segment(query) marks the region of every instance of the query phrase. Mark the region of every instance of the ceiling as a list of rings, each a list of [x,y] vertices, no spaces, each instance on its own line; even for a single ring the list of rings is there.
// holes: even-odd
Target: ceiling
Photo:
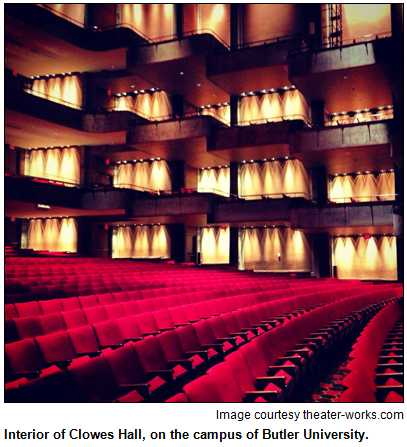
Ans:
[[[126,131],[98,133],[85,132],[60,125],[12,110],[6,108],[4,121],[5,135],[5,143],[14,145],[22,148],[53,147],[72,145],[88,145],[92,146],[106,144],[104,145],[123,144],[126,142]]]
[[[86,210],[63,207],[55,206],[51,206],[49,210],[45,209],[37,209],[37,204],[26,202],[10,200],[5,199],[5,216],[19,218],[47,218],[56,217],[58,218],[67,216],[68,217],[91,216],[125,216],[125,209],[98,210]]]
[[[329,175],[349,173],[355,173],[361,171],[370,171],[389,170],[394,168],[394,163],[391,156],[390,145],[377,145],[375,146],[351,147],[340,149],[331,149],[323,151],[310,151],[291,153],[306,166],[311,167],[325,166]]]
[[[329,113],[355,111],[359,109],[369,108],[376,108],[380,106],[387,106],[393,104],[392,93],[388,79],[388,75],[384,65],[376,64],[354,68],[339,70],[331,70],[319,73],[315,73],[291,78],[292,83],[299,89],[308,100],[321,100],[325,102],[325,108]]]
[[[72,72],[97,72],[103,70],[118,70],[126,68],[126,48],[100,52],[85,50],[46,32],[24,21],[9,14],[5,14],[4,21],[5,27],[4,38],[5,50],[4,48],[5,67],[27,77],[36,76],[43,76],[48,74]]]

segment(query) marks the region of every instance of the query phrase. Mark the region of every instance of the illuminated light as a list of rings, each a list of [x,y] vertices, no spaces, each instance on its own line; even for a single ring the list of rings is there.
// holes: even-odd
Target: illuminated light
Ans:
[[[333,174],[336,176],[338,176],[338,174]]]
[[[260,91],[262,92],[260,93],[265,93],[268,91],[264,89]]]
[[[251,95],[254,95],[254,92],[252,91],[247,94]]]
[[[343,79],[344,78],[346,80],[350,77],[348,75],[344,75]]]
[[[265,226],[264,224],[264,228],[267,228],[266,224]]]
[[[143,162],[143,159],[140,159],[140,162]]]
[[[361,174],[360,170],[359,172],[358,170],[357,174]]]
[[[243,163],[246,163],[245,159],[244,161],[243,159]]]
[[[157,160],[160,161],[162,159],[159,157],[157,157]]]
[[[273,225],[273,228],[275,228],[275,225]]]
[[[219,167],[220,168],[221,168],[220,164]]]
[[[156,160],[154,158],[150,158],[151,162],[152,161]]]
[[[14,150],[15,146],[14,145],[10,145],[9,148],[12,150]]]
[[[127,164],[127,161],[123,161],[124,164]]]
[[[199,83],[196,85],[199,87],[201,87],[201,84]]]
[[[109,228],[107,224],[105,224],[104,227],[105,230],[109,230],[107,229]]]
[[[39,209],[50,209],[50,206],[49,205],[41,204],[37,204],[36,208]]]
[[[71,75],[71,72],[68,72],[68,75]]]
[[[121,164],[120,160],[119,162],[118,160],[117,164]]]
[[[370,174],[370,171],[365,171],[366,174]]]
[[[133,92],[136,94],[138,94],[138,91],[136,90]]]
[[[143,224],[141,224],[139,225],[143,226]]]
[[[15,217],[11,217],[11,222],[15,222],[16,220],[16,218]]]
[[[223,166],[226,168],[229,166],[227,165]]]
[[[247,227],[243,226],[243,230],[244,229]]]
[[[116,95],[119,97],[121,97],[121,94],[119,93]]]
[[[144,90],[140,90],[140,93],[145,93],[145,91]]]
[[[31,79],[34,79],[34,76],[31,76]]]
[[[385,170],[381,170],[380,172],[385,172]]]
[[[369,234],[365,234],[364,237],[366,239],[370,239],[371,237],[371,235]]]
[[[289,157],[287,156],[284,158],[289,159]]]
[[[136,158],[134,161],[133,159],[133,162],[137,162]]]
[[[266,160],[268,159],[263,159],[264,162],[268,161]]]
[[[249,161],[252,163],[255,161],[253,159]]]
[[[184,75],[184,72],[182,71],[181,70],[180,75]]]
[[[159,226],[162,224],[158,223]]]
[[[229,104],[226,102],[222,104],[225,106],[227,106]]]
[[[107,158],[105,162],[107,166],[108,165],[110,164],[110,160],[108,159]]]
[[[252,230],[254,227],[255,226],[251,226]]]
[[[126,96],[128,94],[125,92],[121,95]]]
[[[274,161],[275,159],[273,156],[271,160]]]
[[[241,96],[246,96],[246,93],[241,93]]]
[[[394,172],[394,169],[390,169],[389,173],[390,172]]]
[[[151,91],[154,92],[155,90],[155,88],[152,88]]]
[[[343,175],[347,175],[347,173],[343,173]]]
[[[221,226],[221,229],[224,230],[226,229],[226,226]]]
[[[201,170],[204,170],[206,168],[202,167]]]

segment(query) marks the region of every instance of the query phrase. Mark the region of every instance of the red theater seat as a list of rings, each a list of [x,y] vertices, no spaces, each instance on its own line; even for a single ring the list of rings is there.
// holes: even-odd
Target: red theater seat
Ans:
[[[17,334],[19,339],[32,338],[43,334],[41,326],[39,322],[38,317],[34,316],[30,316],[28,317],[24,317],[12,319],[16,329]]]

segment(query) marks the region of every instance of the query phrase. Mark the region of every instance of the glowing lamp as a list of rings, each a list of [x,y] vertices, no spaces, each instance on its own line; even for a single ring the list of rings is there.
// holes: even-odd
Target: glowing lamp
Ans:
[[[364,237],[366,239],[370,239],[371,237],[371,235],[369,234],[365,234]]]

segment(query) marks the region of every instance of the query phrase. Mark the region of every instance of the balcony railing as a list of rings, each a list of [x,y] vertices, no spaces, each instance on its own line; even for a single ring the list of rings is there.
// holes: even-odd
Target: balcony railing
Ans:
[[[288,55],[291,56],[297,54],[309,52],[316,53],[323,51],[341,48],[348,47],[356,44],[367,43],[377,40],[385,38],[391,37],[392,35],[391,31],[384,32],[375,34],[369,34],[361,36],[346,39],[342,41],[342,45],[335,46],[328,42],[313,46],[303,45],[301,48],[297,49],[290,50]]]
[[[331,197],[328,199],[328,203],[331,204],[357,203],[374,202],[378,202],[393,201],[397,200],[397,194],[380,194],[376,195],[365,196],[343,197],[338,198],[336,197]]]
[[[309,118],[302,114],[293,114],[289,115],[284,115],[273,117],[268,117],[246,120],[240,120],[236,126],[247,126],[252,125],[265,124],[279,122],[284,122],[296,120],[301,120],[308,126],[310,126]]]
[[[284,193],[264,193],[249,195],[239,195],[239,199],[250,200],[263,200],[284,199],[296,199],[300,198],[308,200],[312,200],[311,196],[304,192],[288,192]]]

